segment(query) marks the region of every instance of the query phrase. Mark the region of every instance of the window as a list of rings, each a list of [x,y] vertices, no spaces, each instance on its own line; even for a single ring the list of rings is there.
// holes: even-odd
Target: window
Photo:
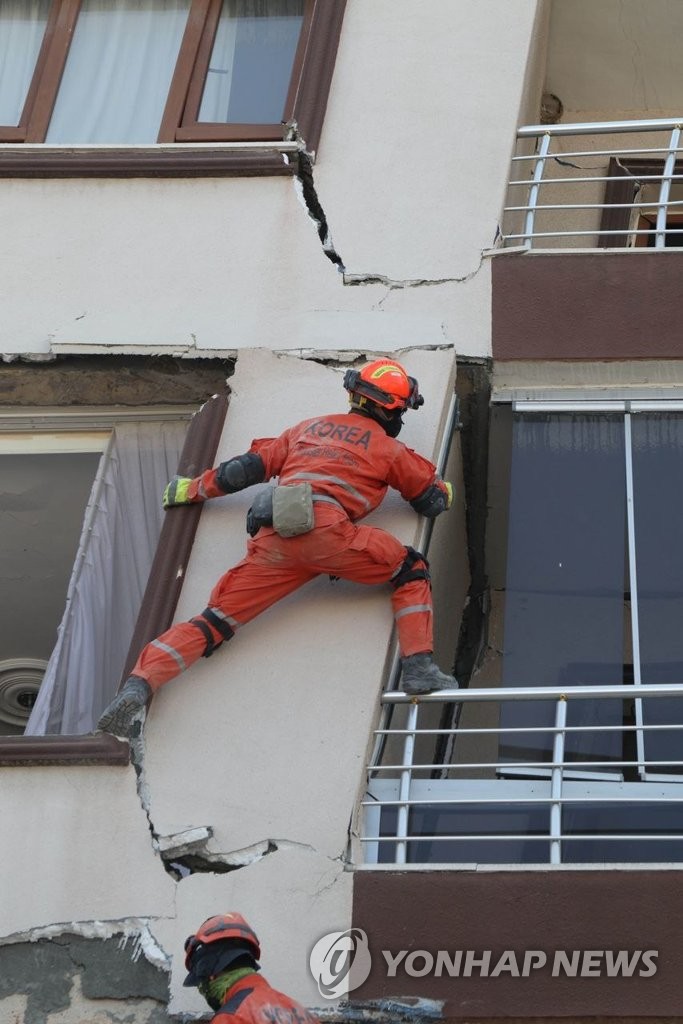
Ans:
[[[164,518],[158,495],[176,470],[190,412],[161,415],[139,410],[138,419],[117,423],[107,430],[58,430],[0,434],[0,465],[3,483],[0,539],[1,587],[5,612],[0,639],[0,734],[80,734],[91,732],[99,714],[118,689]],[[40,425],[39,413],[32,420]]]
[[[623,156],[618,158],[610,157],[600,227],[599,247],[653,247],[655,243],[658,199],[665,163],[663,159]],[[674,169],[666,220],[664,247],[681,247],[681,217],[676,208],[683,198],[683,190],[681,186],[681,166],[677,163]]]
[[[3,482],[0,512],[0,603],[4,611],[0,636],[0,735],[14,735],[23,733],[47,666],[62,615],[71,571],[78,548],[84,512],[103,450],[108,440],[107,432],[85,432],[80,433],[48,434],[9,434],[0,436],[0,474]]]
[[[158,142],[283,141],[282,121],[296,120],[310,150],[317,146],[344,9],[344,0],[0,0],[0,141],[17,143],[146,145]]]
[[[514,413],[496,411],[492,433],[495,456],[491,480],[509,477],[507,503],[493,493],[489,569],[493,582],[489,631],[492,654],[461,699],[434,720],[429,717],[438,704],[400,705],[387,739],[385,756],[370,783],[366,819],[370,857],[380,862],[447,863],[656,863],[680,861],[680,810],[683,803],[683,629],[683,533],[680,510],[683,500],[683,402],[616,401],[518,403]],[[446,746],[430,738],[436,724],[449,737]]]

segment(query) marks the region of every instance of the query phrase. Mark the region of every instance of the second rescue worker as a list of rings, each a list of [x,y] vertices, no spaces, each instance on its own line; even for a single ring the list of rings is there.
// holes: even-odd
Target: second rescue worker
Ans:
[[[154,692],[202,656],[208,657],[239,628],[280,599],[322,573],[365,584],[392,583],[392,599],[402,664],[402,689],[411,695],[458,687],[455,678],[442,672],[433,661],[432,602],[428,564],[421,554],[380,528],[355,524],[381,503],[389,486],[396,489],[418,513],[432,519],[452,505],[452,486],[442,481],[431,462],[397,440],[405,411],[424,404],[416,382],[397,361],[382,359],[345,373],[344,386],[350,395],[350,411],[304,420],[275,438],[253,440],[250,450],[193,479],[177,478],[164,490],[163,508],[206,501],[279,476],[278,486],[259,492],[249,513],[247,527],[251,536],[246,557],[219,579],[209,598],[208,607],[190,621],[175,625],[144,648],[126,684],[102,715],[97,728],[122,736],[128,735],[133,721]]]

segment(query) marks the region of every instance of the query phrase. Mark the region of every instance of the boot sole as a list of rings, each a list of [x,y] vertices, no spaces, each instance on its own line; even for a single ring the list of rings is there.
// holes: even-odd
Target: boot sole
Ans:
[[[109,712],[104,712],[97,723],[97,731],[106,732],[117,736],[130,737],[133,726],[138,717],[143,714],[146,706],[133,699],[123,698],[119,704]]]
[[[425,695],[436,692],[459,689],[458,683],[454,679],[453,684],[451,684],[440,686],[439,685],[426,688],[414,688],[409,685],[402,684],[401,689],[402,691],[411,696]]]

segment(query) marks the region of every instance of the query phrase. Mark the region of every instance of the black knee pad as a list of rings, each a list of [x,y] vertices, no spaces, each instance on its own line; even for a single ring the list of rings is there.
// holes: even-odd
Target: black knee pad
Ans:
[[[190,623],[200,630],[207,644],[201,657],[208,658],[220,647],[225,640],[229,640],[234,634],[234,630],[222,619],[213,612],[210,608],[206,608],[200,615],[191,619]],[[222,640],[216,641],[209,627],[209,623],[222,636]]]
[[[391,580],[394,590],[416,580],[425,580],[430,583],[429,563],[426,558],[419,552],[409,546],[406,546],[406,556],[402,564],[397,572]]]

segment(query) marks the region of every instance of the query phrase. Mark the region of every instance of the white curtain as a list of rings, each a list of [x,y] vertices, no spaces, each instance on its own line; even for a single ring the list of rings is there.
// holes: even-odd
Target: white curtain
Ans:
[[[198,118],[200,122],[229,123],[277,123],[281,120],[303,17],[303,0],[224,0],[211,57]]]
[[[99,143],[148,144],[156,141],[190,5],[190,0],[83,0],[46,140],[50,143]]]
[[[117,691],[158,540],[164,516],[160,501],[165,484],[175,474],[187,427],[185,421],[122,425],[115,429],[101,461],[86,511],[83,529],[67,595],[66,607],[58,632],[58,638],[24,734],[28,735],[61,734],[84,734],[92,731],[100,714]]]
[[[6,126],[17,126],[23,108],[46,26],[50,0],[0,0],[0,124]]]

